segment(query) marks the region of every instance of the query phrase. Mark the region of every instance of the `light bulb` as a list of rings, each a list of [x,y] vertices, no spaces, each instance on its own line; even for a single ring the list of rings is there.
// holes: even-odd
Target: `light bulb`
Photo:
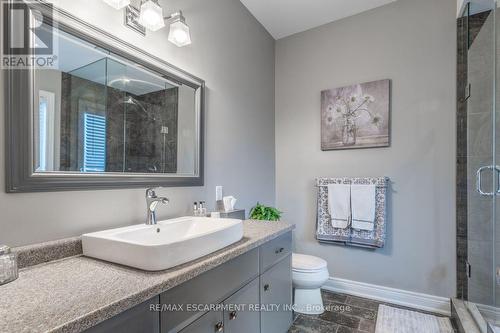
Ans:
[[[186,42],[188,38],[188,36],[185,31],[181,30],[175,30],[173,34],[173,38],[180,44],[182,44]]]
[[[150,25],[157,25],[160,19],[160,18],[157,14],[157,13],[150,9],[147,9],[143,12],[142,16],[142,20],[146,22]]]
[[[190,30],[188,25],[182,20],[184,19],[180,19],[170,24],[170,30],[168,40],[174,44],[179,47],[185,46],[191,44]]]
[[[148,29],[152,31],[157,31],[165,26],[163,15],[163,9],[158,4],[151,0],[149,0],[142,4],[140,11],[139,23]]]

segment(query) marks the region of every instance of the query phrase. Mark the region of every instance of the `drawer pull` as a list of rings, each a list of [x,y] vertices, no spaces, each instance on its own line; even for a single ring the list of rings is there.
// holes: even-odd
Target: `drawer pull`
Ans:
[[[230,311],[229,318],[231,320],[233,320],[237,318],[237,313],[236,311],[232,311],[231,313]]]
[[[269,284],[265,284],[264,287],[264,291],[269,291],[270,289],[270,285]]]
[[[215,332],[222,332],[224,327],[223,323],[221,322],[220,322],[216,324],[215,328]]]
[[[280,248],[275,250],[275,253],[278,254],[283,253],[284,250],[286,250],[282,247]]]

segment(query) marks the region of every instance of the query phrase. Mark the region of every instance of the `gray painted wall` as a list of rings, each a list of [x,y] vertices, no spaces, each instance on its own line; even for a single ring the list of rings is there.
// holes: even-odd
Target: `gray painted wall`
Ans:
[[[455,140],[456,0],[400,0],[395,3],[280,40],[276,47],[276,200],[278,208],[285,212],[284,219],[297,225],[295,236],[296,251],[321,256],[328,261],[331,276],[385,286],[449,297],[455,294]],[[318,244],[315,238],[315,218],[316,192],[313,179],[319,176],[389,176],[393,182],[389,208],[388,240],[385,249],[373,251]],[[321,152],[320,147],[320,92],[325,89],[386,78],[392,79],[392,144],[390,148]]]
[[[190,214],[193,200],[206,200],[210,207],[214,205],[216,185],[224,185],[226,194],[237,196],[239,207],[248,209],[257,201],[274,204],[275,163],[274,138],[274,40],[238,0],[176,0],[162,1],[166,11],[182,9],[191,28],[193,45],[183,48],[178,48],[167,41],[168,28],[155,33],[151,33],[145,38],[123,26],[123,12],[116,11],[99,0],[58,1],[60,6],[85,20],[178,66],[205,80],[207,85],[206,132],[206,181],[204,187],[192,188],[169,188],[160,190],[159,194],[168,196],[171,200],[170,206],[159,208],[159,218],[166,218]],[[0,242],[15,246],[73,236],[92,231],[142,222],[145,215],[144,190],[120,190],[23,194],[6,194],[4,172],[4,136],[0,135]],[[3,104],[0,108],[0,129],[4,126]]]

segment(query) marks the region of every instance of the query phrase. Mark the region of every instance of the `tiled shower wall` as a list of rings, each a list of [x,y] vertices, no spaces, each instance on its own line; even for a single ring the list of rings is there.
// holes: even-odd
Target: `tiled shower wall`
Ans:
[[[467,18],[459,18],[457,21],[457,168],[456,172],[457,182],[456,190],[457,212],[457,227],[456,231],[457,239],[457,297],[467,299],[467,276],[466,271],[467,249],[467,104],[465,100],[467,76]]]
[[[106,172],[176,173],[177,167],[178,87],[171,88],[138,96],[69,74],[63,72],[62,79],[61,147],[60,170],[67,171],[79,170],[81,163],[80,113],[80,106],[81,100],[92,106],[95,111],[106,115],[107,122],[106,149]],[[130,96],[138,104],[131,104],[125,102]],[[168,133],[161,133],[162,127],[168,128]]]

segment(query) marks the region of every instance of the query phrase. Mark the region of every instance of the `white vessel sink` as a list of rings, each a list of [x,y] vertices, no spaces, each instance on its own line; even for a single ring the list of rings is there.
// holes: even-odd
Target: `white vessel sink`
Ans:
[[[149,271],[164,270],[196,259],[221,249],[242,239],[243,235],[243,224],[241,220],[197,217],[184,217],[158,222],[157,226],[143,224],[91,233],[82,235],[83,254],[88,256]]]

